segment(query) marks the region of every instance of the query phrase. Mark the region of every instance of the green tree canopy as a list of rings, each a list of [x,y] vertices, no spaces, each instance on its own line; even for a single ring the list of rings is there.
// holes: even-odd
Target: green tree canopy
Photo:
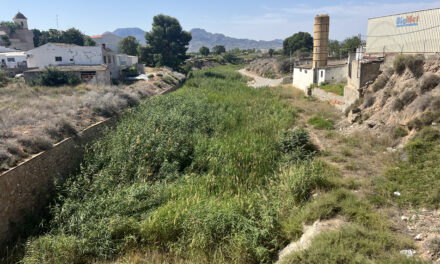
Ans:
[[[135,37],[131,36],[128,36],[120,41],[119,45],[122,53],[133,56],[137,56],[138,54],[138,49],[140,45],[138,41]]]
[[[219,55],[226,52],[225,46],[219,45],[215,46],[214,46],[212,50],[213,53],[217,55]]]
[[[354,53],[359,46],[363,44],[362,40],[357,36],[353,36],[344,40],[341,44],[341,51],[343,56],[348,56],[349,53]]]
[[[313,48],[313,39],[311,35],[309,33],[305,32],[299,32],[290,37],[285,39],[283,43],[283,50],[285,55],[289,55],[291,51],[293,55],[296,51],[311,51]]]
[[[145,35],[147,45],[147,49],[144,49],[143,52],[151,52],[153,60],[150,64],[154,64],[151,66],[168,66],[176,70],[178,69],[187,58],[186,52],[189,44],[192,38],[191,33],[183,31],[179,21],[175,18],[161,14],[153,18],[152,30]],[[149,57],[148,56],[144,54],[144,57]]]
[[[199,49],[199,53],[203,56],[208,56],[210,52],[209,48],[204,46],[203,46]]]
[[[50,29],[47,31],[41,31],[37,29],[33,29],[34,37],[34,46],[36,47],[41,46],[45,44],[50,42],[55,43],[60,43],[73,44],[81,46],[94,46],[97,44],[88,36],[87,36],[77,29],[72,28],[65,31],[61,31],[54,29]]]
[[[329,55],[335,57],[339,57],[341,55],[340,52],[340,44],[338,40],[330,40],[329,45],[329,50],[328,48]]]

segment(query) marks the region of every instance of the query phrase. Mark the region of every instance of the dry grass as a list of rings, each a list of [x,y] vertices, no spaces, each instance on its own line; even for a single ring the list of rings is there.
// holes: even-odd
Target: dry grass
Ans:
[[[66,86],[56,87],[28,86],[22,81],[12,83],[0,90],[0,172],[14,166],[26,156],[46,150],[56,143],[75,134],[87,127],[106,118],[116,115],[124,109],[138,104],[142,99],[150,97],[172,87],[159,77],[149,82],[145,81],[137,82],[131,85],[121,86],[96,87],[81,85],[74,87]],[[164,76],[172,76],[174,83],[182,79],[182,75],[174,73],[166,69],[162,69],[155,72]],[[160,83],[160,87],[153,84]]]

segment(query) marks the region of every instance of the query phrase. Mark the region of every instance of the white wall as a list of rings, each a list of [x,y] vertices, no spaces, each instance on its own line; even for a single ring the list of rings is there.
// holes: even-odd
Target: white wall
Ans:
[[[293,81],[293,86],[306,92],[307,92],[307,90],[313,82],[313,71],[312,69],[294,68]]]
[[[2,65],[4,61],[4,64],[5,62],[7,68],[16,68],[18,65],[18,63],[26,62],[26,54],[23,52],[10,52],[6,53],[0,53],[0,65]]]
[[[334,67],[330,67],[325,69],[324,76],[324,80],[325,82],[334,84],[347,82],[348,70],[348,65],[340,65],[342,66]],[[320,84],[323,81],[319,81]],[[321,75],[318,76],[321,77]]]
[[[48,66],[67,65],[99,65],[103,64],[102,50],[100,46],[92,47],[85,47],[72,45],[49,43],[34,49],[27,52],[27,63],[29,68],[43,68]],[[61,57],[62,61],[56,61],[56,57]]]
[[[106,33],[108,34],[104,34],[99,37],[93,37],[92,39],[96,42],[96,46],[102,47],[102,44],[105,44],[107,49],[108,48],[111,49],[111,50],[116,52],[120,52],[119,44],[120,42],[123,38],[120,37],[110,33]]]

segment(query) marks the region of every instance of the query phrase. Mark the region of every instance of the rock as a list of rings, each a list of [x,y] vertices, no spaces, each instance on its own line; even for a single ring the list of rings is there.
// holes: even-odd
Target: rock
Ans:
[[[408,217],[404,216],[401,216],[401,220],[404,221],[408,221]]]
[[[397,150],[395,148],[389,147],[387,148],[387,152],[392,153],[396,152]]]
[[[424,234],[420,233],[416,235],[414,239],[417,241],[419,241],[423,240],[423,235]]]
[[[413,257],[416,252],[416,251],[412,249],[408,249],[406,250],[402,250],[401,249],[400,254],[404,255],[408,258],[409,258]]]
[[[397,191],[393,193],[395,194],[394,195],[398,197],[401,196],[401,193]]]
[[[350,123],[354,123],[361,118],[361,113],[359,112],[355,112],[355,110],[352,110],[348,115],[348,120]]]

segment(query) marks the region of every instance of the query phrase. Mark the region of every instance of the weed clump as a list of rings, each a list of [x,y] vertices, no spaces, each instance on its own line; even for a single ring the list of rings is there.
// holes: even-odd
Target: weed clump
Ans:
[[[374,92],[377,92],[385,87],[389,79],[389,77],[383,74],[382,75],[378,77],[374,83],[372,84],[372,88]]]
[[[428,75],[424,75],[422,80],[421,82],[420,91],[422,94],[432,90],[440,84],[440,78],[438,75],[432,74],[426,74]]]
[[[59,86],[66,85],[73,86],[77,85],[81,83],[80,79],[74,74],[73,73],[60,71],[57,69],[53,67],[48,67],[41,73],[40,74],[37,79],[33,81],[33,85],[52,86]]]
[[[315,129],[324,130],[333,130],[334,128],[334,126],[332,122],[331,121],[320,116],[314,116],[307,121],[308,124],[313,125],[313,126]]]
[[[288,162],[296,162],[300,161],[309,160],[315,156],[317,152],[317,148],[310,142],[310,138],[308,132],[304,129],[297,128],[297,129],[284,132],[281,138],[279,143],[279,147],[281,152],[286,155],[285,158]]]
[[[401,55],[397,56],[394,62],[394,70],[398,75],[402,75],[406,69],[409,69],[412,74],[417,78],[421,77],[423,74],[423,68],[424,60],[423,56],[419,55],[414,56],[412,55]]]
[[[396,139],[404,137],[408,135],[408,133],[403,127],[397,126],[399,127],[396,127],[393,131],[392,135],[394,139]]]

